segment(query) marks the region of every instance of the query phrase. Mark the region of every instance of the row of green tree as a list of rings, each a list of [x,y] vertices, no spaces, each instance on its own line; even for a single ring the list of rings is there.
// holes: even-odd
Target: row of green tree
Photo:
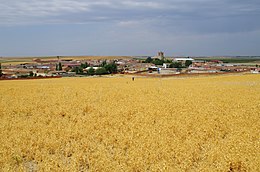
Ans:
[[[153,59],[150,57],[149,57],[144,61],[142,62],[147,63],[152,63],[156,65],[163,65],[165,63],[170,63],[169,69],[170,68],[184,68],[189,66],[193,63],[192,62],[191,60],[186,60],[184,65],[180,62],[175,62],[171,60],[167,59],[159,59],[157,58]]]
[[[142,62],[147,63],[152,63],[156,65],[163,65],[163,63],[171,63],[172,61],[168,59],[160,59],[156,58],[154,59],[150,57],[149,57],[144,61]]]
[[[85,73],[83,69],[87,68],[88,66],[89,68],[89,64],[85,63],[86,64],[81,64],[81,66],[73,68],[72,71],[72,72],[76,72],[76,74],[87,75],[85,74],[90,75],[103,75],[108,74],[117,73],[118,69],[117,70],[117,66],[115,62],[108,63],[105,61],[103,61],[101,65],[97,66],[98,67],[100,68],[96,69],[96,70],[92,67],[87,70],[87,73]]]
[[[186,60],[184,64],[183,64],[180,62],[172,62],[169,66],[169,68],[185,68],[189,67],[192,63],[192,61],[190,60]]]

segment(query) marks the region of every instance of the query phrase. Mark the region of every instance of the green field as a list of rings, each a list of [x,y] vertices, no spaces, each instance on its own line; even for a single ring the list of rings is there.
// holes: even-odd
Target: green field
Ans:
[[[207,61],[218,60],[223,61],[225,63],[260,63],[260,57],[256,56],[250,57],[252,56],[240,56],[236,57],[207,57],[199,58],[201,57],[196,58],[196,57],[193,59],[197,60],[203,60]]]

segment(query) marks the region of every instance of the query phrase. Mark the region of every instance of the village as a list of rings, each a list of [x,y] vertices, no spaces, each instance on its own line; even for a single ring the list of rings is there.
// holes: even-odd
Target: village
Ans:
[[[56,58],[52,59],[32,58],[30,62],[15,64],[10,64],[6,63],[0,65],[0,73],[1,79],[33,78],[56,77],[73,77],[96,76],[111,74],[119,74],[156,77],[170,76],[208,74],[214,74],[237,73],[245,72],[252,73],[260,73],[260,65],[257,63],[226,63],[220,60],[213,60],[204,59],[206,60],[190,57],[165,57],[163,52],[159,51],[156,56],[150,57],[151,56],[146,56],[126,58],[102,59],[75,59],[64,56],[57,56]]]

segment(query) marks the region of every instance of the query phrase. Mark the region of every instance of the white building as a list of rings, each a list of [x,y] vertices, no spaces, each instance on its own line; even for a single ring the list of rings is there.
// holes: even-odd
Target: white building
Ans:
[[[190,61],[194,61],[194,59],[190,58],[174,58],[173,61],[182,62],[188,61],[189,60]]]

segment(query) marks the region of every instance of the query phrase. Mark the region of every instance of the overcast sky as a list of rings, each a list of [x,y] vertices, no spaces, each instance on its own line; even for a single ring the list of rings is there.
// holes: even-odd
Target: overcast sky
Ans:
[[[18,0],[0,0],[0,56],[38,56],[61,55],[154,55],[159,51],[164,51],[167,56],[173,56],[180,55],[184,56],[245,55],[260,55],[260,0],[160,0],[155,1],[119,0]]]

